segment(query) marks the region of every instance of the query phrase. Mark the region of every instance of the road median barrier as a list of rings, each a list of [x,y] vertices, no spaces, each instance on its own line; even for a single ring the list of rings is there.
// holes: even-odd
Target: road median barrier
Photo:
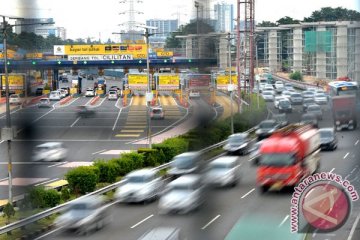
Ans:
[[[95,105],[100,98],[100,96],[96,96],[90,101],[90,105]]]
[[[60,105],[63,105],[69,102],[72,98],[72,96],[68,96],[66,97],[61,100],[60,101]]]

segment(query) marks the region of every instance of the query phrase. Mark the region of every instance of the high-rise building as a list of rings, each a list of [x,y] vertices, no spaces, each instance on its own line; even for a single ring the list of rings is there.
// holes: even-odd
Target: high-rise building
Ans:
[[[57,27],[51,26],[47,27],[46,26],[42,27],[39,27],[35,29],[35,34],[42,36],[45,38],[46,38],[51,35],[58,37],[63,40],[66,40],[66,29],[63,27]]]
[[[222,4],[215,4],[214,7],[214,13],[216,22],[215,29],[218,32],[230,32],[234,30],[234,8],[232,4],[220,3]]]
[[[26,18],[22,19],[16,20],[15,24],[17,25],[21,25],[23,26],[15,26],[15,33],[19,34],[22,32],[35,33],[37,28],[41,27],[40,23],[52,23],[54,22],[53,18]],[[54,25],[42,25],[49,27]],[[29,24],[33,24],[34,25],[29,25]],[[22,25],[23,23],[24,25]],[[40,24],[37,24],[38,23]]]
[[[150,37],[150,41],[153,42],[160,42],[165,41],[165,40],[170,34],[178,29],[179,25],[178,21],[177,19],[173,20],[167,19],[169,20],[153,19],[146,20],[146,26],[156,27],[158,29],[150,29],[149,32],[155,34]]]

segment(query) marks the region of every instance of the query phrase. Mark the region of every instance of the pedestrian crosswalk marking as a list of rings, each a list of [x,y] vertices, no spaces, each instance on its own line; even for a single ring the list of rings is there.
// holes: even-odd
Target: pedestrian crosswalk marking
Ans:
[[[121,137],[126,138],[130,138],[128,137],[136,138],[140,136],[140,134],[118,134],[114,136],[116,137],[123,138]]]
[[[122,133],[140,133],[144,132],[144,130],[121,130]]]

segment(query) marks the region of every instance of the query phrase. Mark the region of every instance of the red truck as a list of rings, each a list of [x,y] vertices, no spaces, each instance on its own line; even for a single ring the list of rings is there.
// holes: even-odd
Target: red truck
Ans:
[[[333,114],[334,126],[336,126],[336,130],[339,131],[343,129],[344,128],[351,130],[356,129],[357,125],[356,112],[356,97],[352,95],[343,95],[341,96],[333,96],[332,99],[332,112]]]
[[[262,193],[268,190],[280,190],[287,186],[295,186],[304,178],[319,170],[320,164],[320,158],[319,154],[320,150],[320,136],[318,130],[308,125],[292,124],[277,131],[264,141],[259,149],[260,157],[257,169],[256,180],[257,186]]]

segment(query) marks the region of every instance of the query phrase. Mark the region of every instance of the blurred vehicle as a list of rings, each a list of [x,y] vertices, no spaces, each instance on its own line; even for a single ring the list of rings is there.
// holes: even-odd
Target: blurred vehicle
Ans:
[[[306,98],[308,99],[304,99],[303,102],[303,109],[304,113],[306,111],[308,106],[311,105],[316,104],[314,99],[312,98]]]
[[[87,76],[87,80],[94,80],[94,76],[90,74]]]
[[[285,98],[289,99],[289,101],[292,93],[292,92],[286,90],[284,91],[283,91],[281,96],[283,96]]]
[[[345,128],[351,130],[356,129],[357,125],[356,101],[356,97],[351,95],[344,95],[342,96],[333,96],[331,99],[332,112],[334,123],[335,126],[337,131],[339,131]]]
[[[261,122],[255,127],[256,129],[256,133],[258,140],[261,140],[268,137],[269,136],[275,131],[280,128],[280,124],[278,124],[276,120],[272,119],[270,120],[265,120]]]
[[[67,157],[68,151],[63,144],[64,143],[58,142],[49,142],[36,146],[33,153],[33,161],[62,161]]]
[[[229,136],[227,140],[227,144],[222,148],[225,150],[229,153],[234,154],[239,154],[246,155],[249,151],[249,145],[251,140],[248,133],[237,133]]]
[[[151,169],[139,169],[141,170],[136,170],[130,173],[125,176],[126,183],[122,186],[118,187],[115,193],[115,198],[120,202],[132,203],[141,202],[145,202],[156,199],[159,195],[163,189],[164,182],[158,171]]]
[[[288,121],[287,117],[285,113],[280,113],[282,114],[274,114],[272,115],[272,119],[273,119],[279,124],[279,128],[281,128],[287,126],[289,122]]]
[[[280,100],[278,105],[279,113],[289,112],[290,114],[292,111],[292,107],[291,102],[287,99],[282,99],[284,100]]]
[[[92,196],[88,197],[77,199],[69,203],[69,204],[65,211],[55,221],[55,225],[57,228],[61,228],[68,231],[76,231],[76,233],[86,235],[92,231],[98,230],[102,228],[107,224],[111,222],[111,210],[108,204],[104,206],[104,202],[102,198],[98,196]]]
[[[111,86],[110,90],[108,91],[116,91],[116,92],[118,96],[118,97],[122,97],[122,91],[119,87],[115,86]]]
[[[9,98],[9,103],[12,105],[18,105],[22,104],[22,99],[21,99],[19,94],[11,94]]]
[[[118,99],[118,95],[117,91],[113,90],[109,90],[108,96],[108,100],[117,100]]]
[[[95,111],[84,105],[80,105],[82,106],[77,106],[77,113],[78,117],[90,117],[94,115],[95,115]]]
[[[317,117],[314,114],[308,113],[301,115],[301,122],[299,123],[304,124],[308,124],[316,128],[318,128],[318,121]]]
[[[204,200],[203,197],[204,186],[203,185],[201,175],[190,174],[189,175],[185,175],[178,178],[168,184],[159,200],[158,209],[159,207],[159,214],[176,213],[187,213],[196,209],[200,207]]]
[[[60,89],[58,90],[60,93],[61,98],[65,98],[67,95],[66,91],[64,89]]]
[[[164,112],[162,107],[155,107],[151,108],[151,110],[150,115],[151,119],[164,119]]]
[[[196,90],[191,90],[189,93],[189,98],[200,98],[200,92]]]
[[[315,93],[317,90],[317,88],[313,87],[309,87],[305,90],[308,91]]]
[[[285,90],[291,90],[289,89],[294,90],[293,85],[290,83],[285,83],[284,86]]]
[[[316,104],[327,104],[328,100],[328,97],[323,93],[316,93],[314,96],[314,100]]]
[[[61,95],[60,91],[51,91],[49,97],[50,100],[59,100],[61,99]]]
[[[275,96],[274,101],[274,107],[277,108],[278,108],[279,101],[283,99],[286,99],[286,97],[282,95],[278,95],[280,96]]]
[[[311,104],[313,105],[309,105],[307,108],[306,112],[309,113],[313,114],[320,120],[322,120],[323,116],[322,110],[320,106],[316,104]]]
[[[62,87],[61,89],[65,91],[65,96],[69,96],[70,94],[70,88],[68,87]]]
[[[186,174],[196,173],[199,171],[200,165],[200,156],[199,152],[185,152],[174,157],[171,162],[170,167],[168,171],[168,175],[173,177],[177,177]]]
[[[302,104],[303,100],[303,98],[301,94],[299,93],[292,93],[290,97],[290,100],[292,104]]]
[[[182,233],[179,228],[169,227],[157,227],[147,232],[138,239],[139,240],[185,240],[185,239]]]
[[[262,96],[265,101],[274,101],[274,95],[273,91],[267,91],[263,90],[262,92]]]
[[[279,190],[287,186],[295,186],[306,177],[316,172],[320,167],[320,135],[317,129],[312,128],[311,126],[294,125],[290,125],[278,131],[268,138],[263,141],[260,148],[260,158],[256,173],[256,184],[261,193],[269,190]]]
[[[310,98],[314,98],[315,94],[313,91],[304,91],[300,94],[302,94],[303,99]]]
[[[69,82],[68,77],[67,75],[63,75],[59,77],[62,78],[58,80],[62,81],[64,83],[65,83]]]
[[[262,89],[263,93],[264,91],[268,91],[272,92],[273,96],[274,95],[276,94],[274,88],[271,84],[266,84],[264,88]]]
[[[337,141],[337,136],[333,128],[320,128],[319,131],[320,135],[321,149],[328,150],[335,150],[337,147],[338,139]]]
[[[279,94],[281,94],[284,90],[285,92],[285,87],[276,87],[275,90],[276,93]]]
[[[276,89],[280,88],[284,88],[284,83],[281,81],[276,81],[275,83],[275,87]]]
[[[249,161],[251,161],[253,165],[257,165],[259,161],[260,153],[260,151],[259,150],[261,145],[263,141],[262,139],[261,141],[259,141],[252,145],[251,149],[249,150],[250,152],[249,157]]]
[[[85,91],[85,96],[88,97],[94,97],[95,96],[95,92],[93,88],[87,88],[86,93]]]
[[[208,164],[207,170],[205,176],[205,180],[206,184],[207,184],[224,187],[225,186],[236,186],[238,181],[240,177],[239,169],[240,167],[239,162],[239,158],[235,156],[222,156],[212,161]]]
[[[41,87],[37,87],[39,88],[36,88],[35,93],[36,96],[40,96],[43,95],[43,90],[45,90]]]
[[[50,108],[51,106],[51,102],[49,98],[41,98],[38,104],[38,107],[41,108],[45,107],[46,108]]]

